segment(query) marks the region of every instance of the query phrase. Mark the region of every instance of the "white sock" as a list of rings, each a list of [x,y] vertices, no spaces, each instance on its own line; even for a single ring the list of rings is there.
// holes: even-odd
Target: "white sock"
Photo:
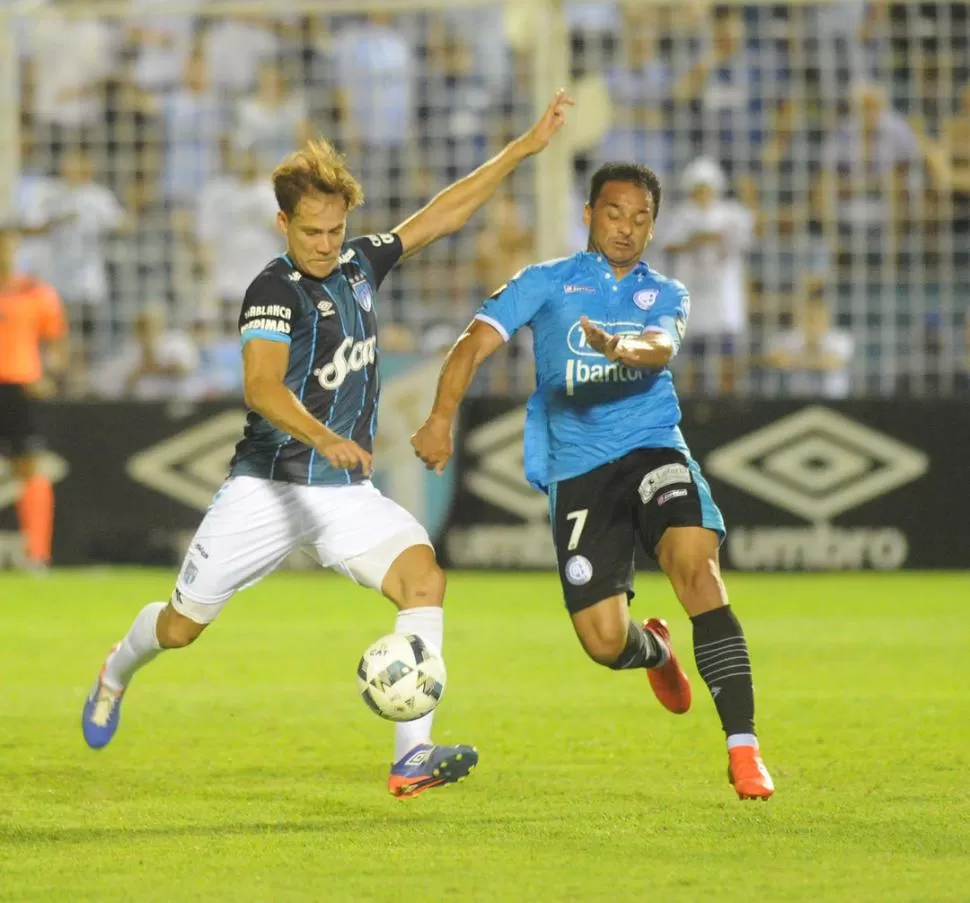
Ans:
[[[739,746],[751,746],[758,750],[758,742],[755,734],[734,734],[727,737],[727,747],[729,750]]]
[[[136,671],[154,659],[162,650],[156,636],[156,625],[159,616],[166,606],[166,602],[153,602],[144,607],[136,617],[130,629],[115,651],[111,653],[106,661],[103,682],[111,689],[118,691],[125,689]]]
[[[408,633],[415,634],[440,652],[443,638],[443,608],[436,606],[426,606],[399,611],[395,625],[395,633]],[[395,742],[394,763],[398,761],[417,744],[430,741],[433,712],[414,721],[398,723],[395,727]]]

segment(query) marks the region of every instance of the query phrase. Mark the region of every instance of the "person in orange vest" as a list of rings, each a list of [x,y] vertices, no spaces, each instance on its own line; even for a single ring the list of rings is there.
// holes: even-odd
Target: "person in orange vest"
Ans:
[[[55,291],[47,284],[33,277],[14,273],[14,261],[19,233],[16,224],[0,221],[0,454],[9,454],[14,475],[21,483],[21,493],[17,505],[17,514],[24,541],[28,567],[43,570],[50,563],[53,530],[54,498],[51,482],[38,468],[38,452],[44,443],[36,432],[35,416],[36,400],[53,394],[54,382],[44,371],[44,355],[53,374],[64,372],[67,362],[67,327],[62,305]]]

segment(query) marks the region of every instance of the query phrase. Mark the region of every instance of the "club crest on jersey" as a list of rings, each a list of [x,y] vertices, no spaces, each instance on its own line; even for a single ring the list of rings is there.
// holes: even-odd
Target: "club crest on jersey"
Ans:
[[[353,293],[361,309],[367,312],[371,311],[373,306],[373,295],[369,283],[365,280],[352,281],[351,286]]]
[[[645,311],[650,309],[656,301],[660,290],[650,289],[652,290],[643,290],[636,292],[633,296],[634,304],[640,309]]]

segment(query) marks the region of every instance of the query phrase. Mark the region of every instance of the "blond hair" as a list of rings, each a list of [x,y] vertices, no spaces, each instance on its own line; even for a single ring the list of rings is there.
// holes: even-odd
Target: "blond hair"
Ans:
[[[288,216],[292,216],[300,200],[311,192],[339,195],[343,198],[349,211],[362,204],[364,199],[362,188],[346,165],[344,157],[324,138],[310,140],[303,148],[291,154],[278,165],[272,175],[274,191],[280,210]]]

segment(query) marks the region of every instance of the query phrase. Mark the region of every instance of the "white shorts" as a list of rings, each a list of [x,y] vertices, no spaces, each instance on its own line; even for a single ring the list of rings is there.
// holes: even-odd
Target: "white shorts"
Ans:
[[[307,486],[243,476],[230,477],[216,494],[189,547],[176,583],[173,606],[182,614],[199,623],[210,624],[235,591],[246,588],[274,570],[296,548],[312,549],[324,567],[333,567],[363,585],[379,590],[390,567],[402,552],[415,545],[432,545],[426,531],[410,513],[383,495],[369,481],[347,486]]]

